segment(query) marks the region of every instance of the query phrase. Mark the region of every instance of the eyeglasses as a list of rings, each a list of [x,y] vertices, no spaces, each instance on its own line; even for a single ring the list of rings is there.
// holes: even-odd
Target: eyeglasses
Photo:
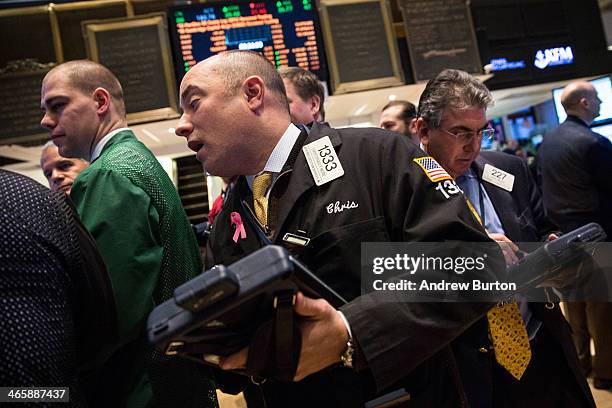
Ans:
[[[495,129],[488,127],[489,128],[482,129],[478,131],[462,131],[455,133],[450,132],[442,128],[438,128],[448,134],[454,137],[458,142],[463,143],[468,143],[472,141],[475,137],[481,140],[489,141],[493,139],[495,131]]]

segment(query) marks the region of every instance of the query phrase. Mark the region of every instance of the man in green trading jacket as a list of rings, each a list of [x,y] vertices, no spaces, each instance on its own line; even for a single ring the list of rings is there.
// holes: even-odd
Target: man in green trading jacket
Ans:
[[[154,156],[134,135],[127,125],[121,85],[112,72],[97,63],[82,60],[64,63],[51,70],[44,79],[41,94],[41,105],[45,113],[40,125],[47,128],[61,156],[82,158],[91,161],[91,166],[80,174],[73,185],[71,197],[84,224],[94,237],[110,273],[118,312],[119,341],[101,367],[81,376],[91,405],[109,407],[182,406],[216,406],[214,388],[201,367],[184,361],[166,359],[147,346],[144,329],[147,316],[153,306],[171,297],[175,287],[195,276],[201,269],[201,261],[196,242],[174,186]]]

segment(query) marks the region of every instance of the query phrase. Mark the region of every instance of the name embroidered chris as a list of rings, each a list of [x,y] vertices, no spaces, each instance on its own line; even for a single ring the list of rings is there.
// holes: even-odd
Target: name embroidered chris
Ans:
[[[358,204],[352,201],[346,201],[346,203],[342,203],[339,201],[334,202],[336,203],[330,203],[326,208],[328,213],[336,213],[343,212],[344,210],[356,208],[358,207]]]

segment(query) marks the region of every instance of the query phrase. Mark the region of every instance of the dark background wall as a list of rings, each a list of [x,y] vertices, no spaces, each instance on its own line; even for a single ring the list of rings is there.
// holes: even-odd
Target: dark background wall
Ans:
[[[566,79],[577,77],[610,73],[612,69],[612,59],[608,50],[598,0],[472,0],[471,8],[482,61],[485,64],[495,58],[506,58],[510,61],[525,61],[525,68],[497,72],[495,78],[486,83],[493,89],[505,88]],[[533,63],[535,54],[538,50],[571,46],[575,63],[547,68],[543,70],[536,68]]]

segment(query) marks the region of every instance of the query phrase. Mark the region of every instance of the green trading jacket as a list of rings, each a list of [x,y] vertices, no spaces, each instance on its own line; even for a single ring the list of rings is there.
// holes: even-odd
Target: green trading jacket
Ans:
[[[118,314],[119,343],[114,347],[112,356],[95,376],[94,382],[107,384],[112,390],[93,392],[114,393],[112,402],[131,407],[143,407],[167,399],[173,406],[185,406],[179,402],[183,398],[194,403],[199,399],[199,406],[206,401],[216,406],[213,384],[201,375],[199,367],[177,368],[175,362],[170,362],[175,372],[170,373],[164,370],[164,359],[146,344],[145,327],[147,316],[154,306],[170,298],[175,287],[197,275],[201,270],[201,260],[196,241],[174,185],[155,157],[134,135],[132,131],[126,130],[114,135],[104,147],[100,156],[78,176],[71,190],[71,195],[83,223],[94,237],[108,269],[112,282]],[[200,380],[196,385],[191,370],[196,370]],[[188,390],[190,384],[199,388]],[[193,397],[196,391],[202,398]],[[177,396],[168,398],[168,392]]]

